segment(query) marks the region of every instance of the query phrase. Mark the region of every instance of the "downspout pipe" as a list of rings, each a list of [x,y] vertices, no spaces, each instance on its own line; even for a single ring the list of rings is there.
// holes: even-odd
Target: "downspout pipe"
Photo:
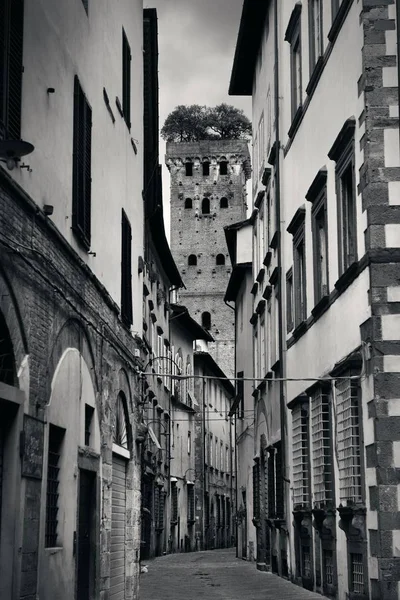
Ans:
[[[274,0],[274,85],[275,97],[274,101],[275,113],[275,128],[276,160],[274,173],[275,181],[275,192],[277,216],[278,236],[278,252],[277,256],[278,276],[278,326],[279,330],[278,335],[279,348],[280,380],[280,417],[281,437],[282,471],[284,495],[284,517],[288,522],[288,516],[287,512],[288,504],[287,500],[288,496],[287,457],[286,447],[287,439],[286,410],[286,392],[284,379],[286,375],[286,370],[284,346],[285,342],[284,331],[284,306],[282,290],[283,286],[282,234],[280,172],[281,151],[280,136],[280,118],[279,101],[280,97],[279,82],[279,42],[278,19],[278,0]]]

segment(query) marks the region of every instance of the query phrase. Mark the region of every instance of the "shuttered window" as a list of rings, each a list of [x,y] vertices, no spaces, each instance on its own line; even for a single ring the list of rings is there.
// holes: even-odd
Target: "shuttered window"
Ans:
[[[50,424],[49,431],[48,454],[47,481],[46,500],[46,514],[45,547],[55,547],[58,543],[58,522],[59,500],[59,494],[61,451],[65,430]]]
[[[81,87],[77,76],[75,76],[74,89],[74,112],[73,135],[73,204],[72,225],[75,233],[82,244],[86,249],[90,249],[91,237],[91,146],[92,112]]]
[[[331,416],[329,400],[329,392],[318,387],[313,394],[311,400],[312,451],[313,457],[313,492],[314,502],[317,507],[325,507],[333,502],[333,464],[332,455]]]
[[[123,84],[122,107],[124,119],[129,129],[131,126],[131,52],[129,44],[124,29],[123,31],[122,43],[123,65]]]
[[[176,483],[172,483],[171,486],[171,524],[176,524],[178,520],[178,489]]]
[[[23,41],[23,20],[24,4],[23,0],[0,0],[0,139],[21,139],[21,108]]]
[[[254,519],[259,520],[261,515],[260,514],[260,466],[259,459],[256,459],[255,463],[253,466],[253,515]]]
[[[272,447],[269,451],[268,462],[267,466],[268,486],[268,516],[271,518],[275,518],[276,514],[275,507],[275,451]]]
[[[121,263],[121,317],[124,323],[129,326],[133,323],[132,292],[132,271],[131,267],[132,263],[132,237],[131,226],[127,217],[124,211],[122,211],[122,240]]]
[[[303,508],[308,507],[310,498],[309,477],[309,431],[308,408],[303,404],[295,407],[292,414],[293,424],[293,443],[292,447],[293,455],[293,503],[295,508]]]
[[[275,479],[276,483],[276,516],[279,520],[284,518],[284,494],[283,473],[282,456],[282,452],[281,441],[275,444],[276,451],[275,464],[276,475]]]

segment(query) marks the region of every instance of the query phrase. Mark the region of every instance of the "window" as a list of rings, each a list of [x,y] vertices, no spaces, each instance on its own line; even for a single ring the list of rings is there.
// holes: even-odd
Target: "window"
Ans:
[[[122,447],[123,448],[128,449],[128,430],[127,426],[128,420],[126,400],[124,395],[121,391],[117,397],[115,407],[114,419],[113,424],[113,443]]]
[[[225,256],[222,254],[218,254],[216,257],[216,265],[225,265]]]
[[[192,176],[193,174],[193,163],[189,161],[185,162],[185,175],[188,176]]]
[[[350,590],[353,594],[360,595],[364,596],[365,592],[364,573],[364,568],[363,553],[350,553]]]
[[[293,444],[292,448],[293,456],[293,502],[294,508],[306,508],[309,506],[310,498],[309,473],[309,436],[308,413],[308,407],[305,402],[294,407],[292,413],[292,424],[293,430],[292,434]]]
[[[220,175],[227,175],[228,173],[228,162],[226,161],[220,161],[219,165],[220,167]]]
[[[196,266],[197,264],[197,256],[193,254],[190,254],[188,258],[188,265],[191,266]]]
[[[305,249],[305,207],[301,206],[296,212],[292,220],[286,230],[293,235],[293,255],[294,259],[293,274],[294,296],[294,325],[296,327],[306,320],[306,272]]]
[[[318,387],[313,393],[311,397],[311,424],[312,444],[313,466],[313,492],[314,504],[319,508],[327,507],[333,503],[333,473],[331,416],[328,390]]]
[[[227,208],[228,208],[228,199],[226,197],[222,197],[220,200],[220,208],[224,209]]]
[[[130,47],[124,30],[123,29],[122,42],[123,72],[122,75],[123,84],[122,97],[122,102],[123,116],[126,123],[130,130],[131,124],[131,52]]]
[[[257,457],[253,466],[253,518],[256,520],[260,520],[261,516],[260,495],[260,462]]]
[[[259,177],[264,167],[264,155],[265,149],[264,142],[265,144],[264,123],[264,113],[262,113],[259,123],[258,128],[258,163],[259,173],[255,173]]]
[[[75,233],[85,248],[89,250],[91,239],[91,146],[92,112],[81,87],[77,76],[75,76],[74,87],[74,112],[73,135],[73,199],[72,226]]]
[[[192,199],[190,198],[186,198],[185,203],[185,209],[191,209],[192,207]]]
[[[59,500],[60,471],[61,465],[61,459],[62,443],[66,430],[50,424],[49,429],[48,456],[47,479],[46,506],[46,514],[45,547],[53,547],[57,546],[58,538],[58,522]]]
[[[208,198],[203,198],[202,203],[202,214],[210,214],[210,199]]]
[[[171,524],[176,524],[178,521],[178,489],[176,483],[177,482],[171,482]]]
[[[337,425],[337,442],[339,477],[340,502],[346,505],[363,501],[362,500],[361,461],[360,440],[360,408],[359,389],[358,382],[350,378],[351,371],[348,371],[349,376],[336,381]]]
[[[319,57],[323,55],[323,0],[309,0],[309,41],[310,63],[310,72],[311,74],[317,62]]]
[[[187,452],[189,456],[191,453],[191,431],[188,431],[187,444]]]
[[[328,278],[328,239],[327,217],[326,190],[324,189],[316,201],[313,206],[312,215],[313,252],[314,256],[314,292],[316,304],[329,293]]]
[[[210,162],[206,161],[205,160],[202,164],[202,172],[203,176],[209,176],[210,172]]]
[[[23,30],[24,4],[23,0],[1,0],[0,5],[0,139],[8,139],[19,140],[21,136],[21,107],[23,40]]]
[[[286,314],[287,332],[289,333],[293,328],[293,270],[291,267],[286,274]]]
[[[280,519],[284,518],[284,485],[283,478],[281,475],[283,471],[282,468],[282,455],[281,442],[277,442],[274,447],[275,447],[275,474],[276,472],[275,481],[275,489],[276,511],[276,517]]]
[[[238,418],[244,418],[244,373],[244,371],[237,372],[236,377],[237,378],[236,383],[236,393],[237,397],[239,400],[239,407]]]
[[[356,214],[356,194],[354,154],[354,141],[355,119],[351,118],[346,121],[328,155],[330,159],[336,161],[336,186],[338,206],[338,226],[339,272],[341,276],[357,259],[357,237]]]
[[[202,318],[201,316],[202,323],[202,327],[205,329],[210,330],[211,328],[211,314],[207,311],[202,313]]]
[[[297,2],[292,12],[285,35],[285,40],[289,42],[290,46],[290,66],[291,88],[291,104],[292,120],[293,120],[302,102],[302,70],[301,63],[302,59],[301,48],[301,3]]]
[[[127,217],[124,211],[122,211],[122,229],[121,268],[121,318],[125,325],[130,326],[133,322],[132,291],[132,237],[131,226]]]
[[[160,531],[164,529],[165,504],[165,493],[161,487],[162,486],[156,486],[154,492],[154,516],[155,526],[156,530]]]
[[[187,488],[187,517],[188,523],[194,523],[195,521],[195,501],[194,486],[188,483]]]
[[[271,519],[276,517],[276,496],[275,473],[275,449],[270,447],[268,456],[267,467],[268,489],[268,515]]]
[[[85,404],[85,425],[84,438],[84,442],[86,446],[90,446],[90,440],[92,429],[92,424],[94,412],[94,408],[91,406],[87,404]]]

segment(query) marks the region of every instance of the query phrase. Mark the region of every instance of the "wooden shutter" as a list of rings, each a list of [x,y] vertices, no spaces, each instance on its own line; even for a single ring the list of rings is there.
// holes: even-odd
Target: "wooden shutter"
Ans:
[[[23,23],[23,0],[12,0],[10,3],[10,20],[8,54],[8,67],[9,77],[7,95],[8,102],[7,113],[8,137],[11,139],[20,139],[21,135],[21,104],[22,82]]]
[[[129,327],[133,321],[132,294],[132,273],[131,269],[132,259],[131,241],[132,239],[131,226],[127,217],[124,211],[122,211],[122,245],[121,268],[121,317],[124,323]]]
[[[126,520],[126,461],[122,458],[113,455],[112,466],[112,507],[111,530],[110,574],[110,587],[109,594],[110,600],[125,600],[125,542]]]
[[[73,137],[73,227],[83,245],[88,249],[90,247],[91,235],[91,144],[92,112],[81,87],[77,76],[75,76],[74,87],[74,114]]]
[[[123,31],[122,49],[123,57],[123,112],[124,118],[129,128],[130,128],[131,124],[130,117],[131,119],[131,112],[130,108],[131,100],[131,52],[130,48],[125,32]]]

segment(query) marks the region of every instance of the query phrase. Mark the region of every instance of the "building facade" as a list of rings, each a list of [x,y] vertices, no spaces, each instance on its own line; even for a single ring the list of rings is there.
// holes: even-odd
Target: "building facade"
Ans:
[[[235,360],[236,396],[230,410],[230,415],[235,415],[236,486],[237,556],[251,561],[256,559],[256,524],[259,517],[253,510],[253,459],[257,454],[254,432],[253,361],[253,333],[249,323],[252,316],[253,306],[251,291],[253,284],[252,254],[253,230],[253,217],[244,221],[225,227],[225,235],[232,266],[232,271],[224,299],[227,303],[234,303],[235,317]]]
[[[143,247],[142,158],[143,123],[142,46],[142,2],[121,1],[111,16],[105,3],[44,1],[35,6],[29,2],[0,0],[1,59],[0,161],[0,466],[0,597],[9,599],[138,598],[139,532],[140,513],[139,388],[138,368],[141,356],[142,306],[142,278],[136,266]],[[131,72],[136,72],[135,85],[130,85]]]
[[[234,362],[234,323],[231,310],[225,306],[223,300],[231,270],[223,227],[246,217],[246,198],[245,185],[250,173],[247,143],[241,140],[218,140],[192,143],[167,143],[166,162],[171,178],[171,249],[180,272],[185,281],[185,290],[181,291],[182,302],[186,305],[194,318],[205,328],[210,331],[215,341],[209,347],[209,351],[225,373],[232,377]]]
[[[235,530],[233,520],[236,511],[235,496],[236,486],[234,440],[234,423],[229,414],[235,392],[235,388],[204,346],[199,342],[194,353],[195,393],[199,408],[196,415],[195,432],[195,478],[194,482],[195,506],[195,532],[197,548],[202,550],[232,547],[235,543]]]
[[[253,199],[257,214],[254,221],[253,284],[254,375],[263,379],[256,387],[256,438],[260,451],[253,462],[257,483],[253,500],[266,524],[260,523],[257,561],[269,569],[332,598],[400,598],[397,543],[398,487],[395,475],[399,463],[397,419],[399,390],[397,278],[400,221],[398,211],[400,177],[396,3],[313,1],[304,3],[290,1],[244,4],[229,92],[253,96]]]

